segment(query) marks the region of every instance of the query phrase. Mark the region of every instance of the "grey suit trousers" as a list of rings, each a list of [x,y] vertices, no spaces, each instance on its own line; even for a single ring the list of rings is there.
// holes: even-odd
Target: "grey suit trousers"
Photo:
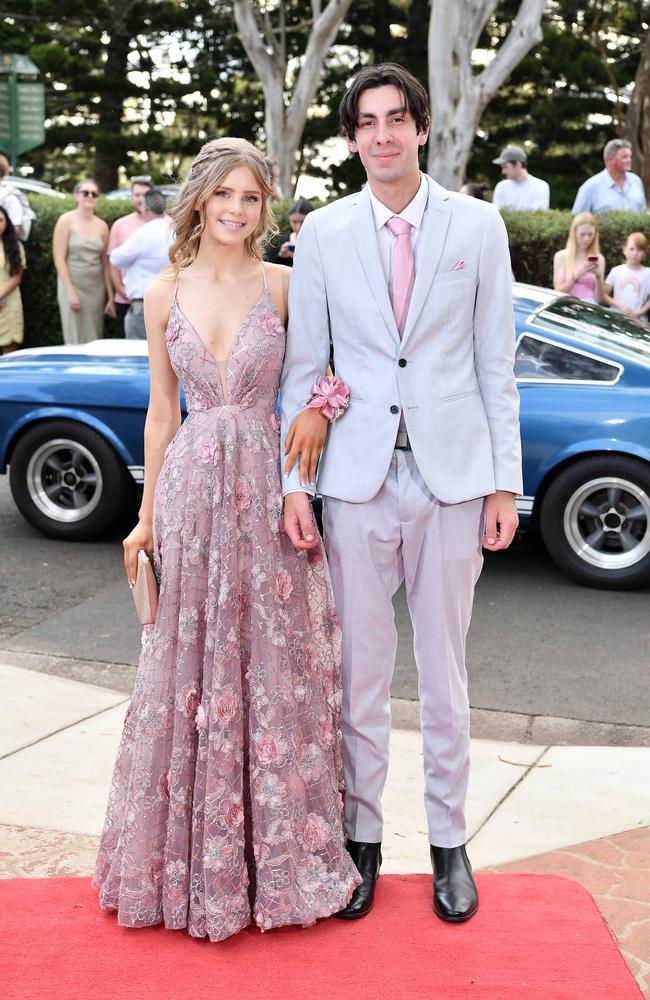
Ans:
[[[430,844],[450,848],[466,842],[464,809],[469,772],[469,708],[465,662],[465,644],[471,616],[474,588],[482,567],[483,498],[450,505],[438,501],[423,482],[411,451],[395,451],[386,480],[372,500],[357,504],[325,496],[323,520],[325,542],[343,639],[342,665],[343,681],[342,723],[346,787],[345,818],[348,838],[375,843],[382,840],[381,797],[388,769],[390,728],[390,688],[397,646],[392,598],[404,579],[414,634],[414,651],[418,670],[425,780],[425,803]]]

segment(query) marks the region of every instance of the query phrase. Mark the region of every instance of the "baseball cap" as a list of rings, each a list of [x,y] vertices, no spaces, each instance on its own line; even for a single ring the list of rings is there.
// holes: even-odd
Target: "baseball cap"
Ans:
[[[507,145],[501,152],[498,158],[494,159],[492,162],[493,164],[502,165],[508,162],[522,162],[525,164],[527,160],[527,155],[521,147],[514,145]]]

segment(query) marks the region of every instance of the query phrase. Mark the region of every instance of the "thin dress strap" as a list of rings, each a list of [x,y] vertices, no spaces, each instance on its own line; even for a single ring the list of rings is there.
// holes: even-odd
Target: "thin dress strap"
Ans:
[[[265,292],[268,288],[267,283],[266,270],[264,264],[265,263],[261,263],[262,272],[263,284],[263,288]]]
[[[177,295],[178,287],[180,279],[180,271],[177,276],[174,284],[172,300],[172,305],[175,305],[177,302]]]

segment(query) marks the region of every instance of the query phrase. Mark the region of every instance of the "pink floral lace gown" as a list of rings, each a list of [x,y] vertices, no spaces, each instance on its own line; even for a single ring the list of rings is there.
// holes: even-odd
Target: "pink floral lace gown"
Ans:
[[[343,908],[360,879],[344,847],[342,823],[342,768],[339,727],[339,631],[323,549],[297,554],[282,530],[278,424],[274,411],[286,336],[264,280],[264,290],[243,323],[226,366],[226,397],[217,365],[173,298],[166,336],[171,362],[184,387],[189,414],[167,451],[157,485],[154,504],[155,563],[160,577],[160,601],[156,624],[145,627],[137,679],[116,762],[95,873],[102,907],[117,910],[120,924],[137,927],[159,923],[219,942],[254,921],[263,930],[290,924],[308,925]]]

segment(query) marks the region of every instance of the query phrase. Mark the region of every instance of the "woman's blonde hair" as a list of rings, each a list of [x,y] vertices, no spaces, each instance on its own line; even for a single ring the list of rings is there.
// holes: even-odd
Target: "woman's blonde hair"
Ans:
[[[595,232],[593,240],[587,250],[588,255],[596,255],[600,254],[599,242],[598,223],[594,215],[588,212],[582,212],[574,216],[570,228],[566,246],[565,273],[568,276],[573,274],[577,249],[577,241],[576,236],[577,228],[582,225],[589,225],[593,227]]]
[[[183,186],[168,211],[176,237],[169,250],[171,269],[176,274],[195,260],[205,225],[205,204],[231,170],[243,166],[249,168],[255,177],[262,194],[262,209],[256,230],[245,240],[245,249],[253,257],[261,261],[263,257],[261,243],[278,232],[274,216],[270,207],[270,198],[272,191],[268,170],[264,157],[250,142],[239,138],[224,137],[209,141],[203,146],[192,162]]]

